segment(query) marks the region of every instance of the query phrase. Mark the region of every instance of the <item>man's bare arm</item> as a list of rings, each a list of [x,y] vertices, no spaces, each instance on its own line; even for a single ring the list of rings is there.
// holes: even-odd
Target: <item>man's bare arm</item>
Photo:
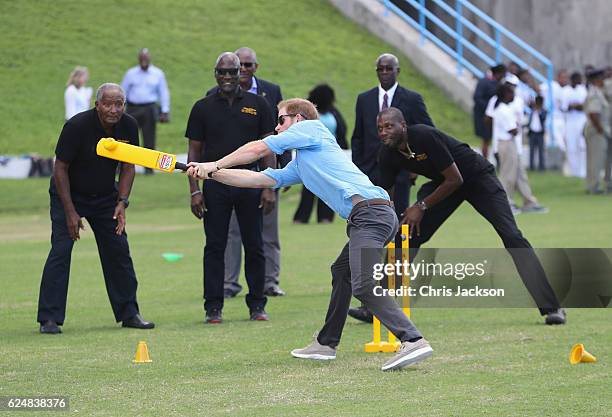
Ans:
[[[429,195],[425,198],[423,200],[428,207],[432,207],[452,194],[463,184],[463,179],[457,167],[456,163],[453,163],[440,173],[444,176],[443,182]]]
[[[235,166],[249,164],[263,158],[268,159],[272,153],[269,147],[261,140],[257,140],[248,143],[242,146],[235,151],[215,162],[197,163],[189,162],[190,170],[195,172],[197,178],[203,179],[207,177],[209,173],[217,171],[223,168],[229,168]],[[187,173],[191,176],[190,172]]]
[[[276,186],[276,181],[270,177],[262,173],[249,170],[239,169],[221,169],[213,174],[212,178],[217,181],[227,185],[245,188],[270,188]]]

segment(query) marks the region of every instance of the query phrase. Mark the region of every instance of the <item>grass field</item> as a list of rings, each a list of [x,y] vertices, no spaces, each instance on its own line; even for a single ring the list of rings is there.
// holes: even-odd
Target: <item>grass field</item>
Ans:
[[[362,353],[363,343],[370,339],[370,326],[348,321],[336,362],[316,363],[291,358],[289,350],[305,345],[323,322],[330,290],[329,266],[345,241],[344,224],[296,226],[290,223],[299,195],[296,188],[281,197],[282,285],[289,295],[269,301],[270,323],[249,323],[243,296],[228,301],[224,310],[226,322],[220,326],[203,325],[201,261],[203,235],[200,224],[189,214],[186,180],[179,175],[137,176],[128,217],[131,250],[139,280],[139,301],[144,317],[158,324],[152,332],[122,329],[114,322],[106,296],[93,235],[88,229],[74,250],[66,322],[62,336],[40,336],[35,320],[40,275],[49,247],[47,180],[0,181],[4,193],[0,198],[0,262],[3,271],[0,298],[0,376],[0,395],[69,395],[72,414],[90,416],[311,416],[369,416],[373,415],[458,416],[597,416],[612,415],[609,387],[612,383],[612,311],[571,309],[566,327],[546,327],[534,309],[416,309],[414,319],[436,350],[432,359],[411,369],[395,373],[383,373],[378,369],[387,355]],[[580,182],[553,175],[531,175],[535,193],[552,211],[546,215],[520,215],[518,224],[536,247],[607,247],[612,241],[612,230],[602,227],[609,218],[611,198],[583,196]],[[492,230],[468,205],[464,207],[441,229],[429,247],[499,247],[500,243]],[[567,359],[570,346],[580,341],[600,359],[596,364],[570,366]],[[142,365],[131,364],[139,340],[147,341],[154,363]],[[174,264],[166,263],[159,254],[170,251],[184,253],[184,259]]]
[[[202,293],[203,226],[190,214],[187,182],[180,174],[136,178],[127,221],[131,251],[139,281],[139,303],[144,317],[157,323],[154,331],[127,330],[115,324],[105,291],[94,238],[88,227],[73,253],[66,324],[60,336],[40,335],[35,321],[40,276],[49,248],[48,179],[0,180],[0,396],[68,395],[72,414],[86,416],[529,416],[611,416],[612,356],[612,313],[608,310],[571,309],[567,326],[545,327],[535,309],[415,309],[413,318],[435,349],[433,359],[404,372],[382,373],[379,369],[388,355],[363,353],[363,344],[370,339],[371,327],[348,320],[337,360],[322,364],[292,359],[289,350],[306,345],[322,323],[330,294],[329,266],[345,242],[344,224],[296,226],[290,222],[300,194],[296,187],[281,197],[282,286],[289,295],[268,301],[269,323],[250,323],[243,296],[227,301],[221,327],[203,324]],[[60,0],[52,2],[1,1],[0,108],[0,155],[36,152],[51,156],[64,119],[63,95],[65,79],[76,64],[89,66],[92,86],[118,81],[135,62],[138,48],[150,47],[154,64],[165,70],[172,96],[171,124],[158,126],[158,147],[172,152],[185,152],[184,130],[191,105],[214,83],[212,69],[218,53],[246,45],[255,48],[261,65],[257,75],[280,84],[285,97],[304,96],[317,83],[328,82],[335,88],[339,107],[352,131],[355,95],[375,85],[374,60],[383,51],[398,53],[402,68],[400,83],[422,93],[436,126],[474,145],[470,116],[451,103],[438,88],[415,70],[408,58],[349,21],[324,0],[276,1],[151,0],[146,2],[128,1]],[[537,197],[552,210],[548,215],[522,215],[517,218],[521,229],[535,247],[611,247],[610,219],[612,196],[587,197],[579,180],[537,174],[529,175]],[[466,205],[436,234],[429,247],[497,247],[501,245],[492,228]],[[570,346],[581,341],[600,360],[595,364],[570,366],[567,359]],[[131,364],[139,340],[146,340],[154,363],[142,365]],[[181,252],[185,257],[178,263],[165,263],[162,252]],[[48,413],[24,412],[18,415],[44,415]]]

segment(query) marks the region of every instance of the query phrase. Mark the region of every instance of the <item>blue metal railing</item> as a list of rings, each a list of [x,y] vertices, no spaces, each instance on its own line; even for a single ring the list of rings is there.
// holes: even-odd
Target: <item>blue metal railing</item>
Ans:
[[[452,7],[443,0],[403,0],[405,4],[410,5],[417,14],[416,20],[395,4],[399,1],[379,0],[385,5],[386,12],[391,11],[402,18],[419,32],[421,46],[429,40],[457,61],[456,71],[458,75],[462,75],[465,68],[475,76],[481,79],[485,74],[481,68],[486,68],[501,62],[506,59],[510,59],[529,71],[538,82],[547,84],[547,93],[546,102],[549,114],[553,114],[553,91],[552,87],[553,73],[553,64],[549,59],[518,37],[467,0],[454,0],[455,7]],[[454,22],[452,26],[446,23],[427,8],[427,2],[434,4],[447,13]],[[451,38],[453,47],[445,42],[427,28],[429,21]],[[466,32],[473,34],[479,40],[490,46],[493,52],[488,54],[480,47],[466,39]],[[490,36],[476,25],[481,22],[486,23],[491,29],[494,35]],[[525,55],[539,64],[543,71],[538,70],[520,57]],[[548,121],[552,147],[555,143],[555,139],[552,133],[552,116]],[[464,14],[465,9],[476,16],[475,21],[470,21]],[[514,53],[503,44],[508,42],[521,52]],[[466,50],[472,54],[466,55]]]

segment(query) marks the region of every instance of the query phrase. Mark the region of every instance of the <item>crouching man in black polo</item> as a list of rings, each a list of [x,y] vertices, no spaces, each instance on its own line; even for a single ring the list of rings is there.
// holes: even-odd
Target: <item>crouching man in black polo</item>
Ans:
[[[411,250],[410,259],[414,259],[417,249],[429,239],[452,213],[465,201],[472,205],[494,228],[513,258],[517,270],[525,286],[536,303],[541,314],[546,316],[545,324],[566,324],[566,315],[548,281],[544,270],[530,244],[517,227],[505,192],[499,181],[491,164],[467,145],[430,126],[422,125],[408,126],[401,111],[392,107],[378,113],[377,122],[379,136],[384,145],[379,154],[379,165],[381,169],[381,187],[388,189],[392,188],[397,174],[401,167],[431,180],[419,189],[416,203],[404,211],[402,222],[410,225],[409,246]]]
[[[136,297],[137,283],[125,231],[125,211],[135,174],[134,165],[121,163],[118,187],[115,178],[118,162],[98,156],[95,151],[99,138],[109,137],[138,146],[138,125],[132,117],[124,113],[125,105],[125,95],[120,85],[108,83],[99,87],[96,96],[95,108],[78,114],[65,123],[56,147],[56,160],[50,187],[50,212],[52,224],[51,247],[43,272],[40,289],[37,320],[40,324],[40,332],[50,334],[62,333],[60,327],[64,323],[71,257],[74,242],[80,238],[79,230],[84,228],[81,218],[86,218],[95,235],[108,294],[116,321],[122,321],[122,327],[149,329],[154,327],[153,323],[144,321],[140,315]]]

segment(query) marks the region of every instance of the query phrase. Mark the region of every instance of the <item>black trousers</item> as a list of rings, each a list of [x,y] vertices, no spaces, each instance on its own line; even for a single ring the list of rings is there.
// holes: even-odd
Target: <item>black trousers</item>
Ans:
[[[302,187],[301,198],[298,207],[294,215],[294,221],[298,221],[304,223],[308,223],[314,204],[314,199],[317,198],[317,220],[319,223],[325,221],[333,222],[334,216],[334,211],[304,186]]]
[[[204,199],[207,209],[204,213],[203,219],[206,242],[204,249],[204,308],[207,312],[212,309],[222,309],[224,301],[224,280],[225,266],[224,255],[227,242],[229,225],[232,209],[235,209],[245,253],[245,274],[249,292],[246,296],[246,303],[250,310],[264,307],[267,300],[264,294],[265,272],[265,259],[263,251],[262,226],[262,210],[260,206],[261,189],[253,189],[232,187],[213,181],[207,181],[203,188]]]
[[[544,132],[529,132],[528,135],[530,151],[529,159],[530,163],[530,170],[536,170],[535,158],[537,152],[538,155],[538,170],[543,171],[545,170],[545,157],[544,136]]]
[[[157,111],[157,104],[153,103],[144,105],[139,105],[128,103],[126,112],[136,119],[139,127],[142,131],[143,143],[143,147],[151,149],[155,149],[156,145],[156,133]]]
[[[542,315],[558,309],[560,305],[553,290],[548,281],[544,270],[530,244],[523,236],[516,223],[508,202],[507,196],[495,173],[493,166],[478,176],[465,182],[458,190],[441,202],[426,211],[420,224],[420,237],[415,231],[409,241],[410,249],[410,259],[415,259],[419,247],[431,238],[436,231],[453,212],[465,201],[469,202],[494,228],[512,257],[516,268],[524,284],[539,308]],[[421,187],[417,194],[419,201],[437,189],[438,183],[428,182]]]
[[[116,206],[117,194],[93,197],[72,194],[72,199],[78,214],[86,218],[95,236],[105,281],[106,288],[116,322],[131,318],[140,311],[136,300],[137,281],[129,249],[126,232],[119,236],[114,233],[117,221],[112,218]],[[50,213],[52,225],[51,249],[45,264],[42,276],[39,296],[37,321],[41,323],[48,320],[56,321],[59,325],[64,324],[72,249],[74,244],[68,233],[63,206],[53,186],[50,187]]]

